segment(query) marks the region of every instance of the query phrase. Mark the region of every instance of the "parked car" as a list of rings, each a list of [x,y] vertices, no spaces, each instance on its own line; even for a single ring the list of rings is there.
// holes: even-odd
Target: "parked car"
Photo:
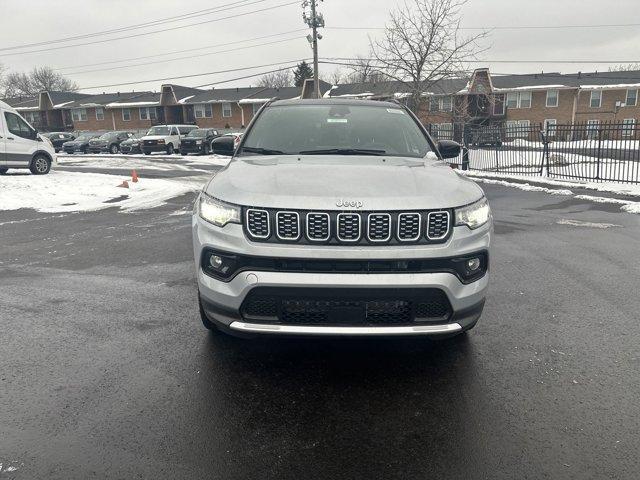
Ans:
[[[182,155],[186,155],[190,153],[194,153],[207,155],[212,151],[211,144],[214,139],[220,136],[219,132],[214,129],[202,129],[198,128],[191,131],[182,139],[181,143],[180,152]]]
[[[471,145],[476,146],[494,146],[498,147],[502,146],[502,137],[500,129],[496,128],[484,127],[471,132]]]
[[[461,145],[449,140],[433,141],[417,117],[404,105],[379,101],[322,99],[274,101],[259,111],[236,150],[233,160],[207,183],[197,199],[192,221],[193,244],[202,323],[207,328],[240,335],[436,336],[445,339],[473,328],[481,317],[488,285],[492,219],[487,199],[479,185],[450,169],[443,159],[458,157]]]
[[[120,150],[120,143],[133,136],[133,132],[125,131],[114,131],[105,133],[99,137],[90,140],[88,150],[91,153],[106,153],[117,154]]]
[[[218,155],[227,156],[233,156],[235,150],[239,144],[242,138],[243,133],[229,133],[224,135],[213,140],[211,146],[211,152]]]
[[[52,166],[56,161],[56,152],[51,142],[40,134],[13,108],[0,100],[0,174],[5,174],[9,168],[28,168],[34,174],[45,174],[49,172]]]
[[[164,125],[151,127],[147,134],[141,138],[142,144],[142,149],[145,155],[149,155],[153,152],[165,152],[168,154],[179,152],[182,138],[186,136],[191,131],[198,128],[196,125]]]
[[[48,138],[51,142],[57,154],[62,148],[62,146],[65,142],[74,140],[76,137],[72,133],[64,132],[49,132],[42,135]]]
[[[141,145],[141,141],[139,137],[134,135],[120,143],[120,149],[121,153],[126,154],[142,154]]]
[[[80,153],[87,154],[89,146],[89,142],[93,139],[100,137],[104,133],[94,132],[80,133],[74,140],[63,143],[62,149],[65,153],[70,154]]]

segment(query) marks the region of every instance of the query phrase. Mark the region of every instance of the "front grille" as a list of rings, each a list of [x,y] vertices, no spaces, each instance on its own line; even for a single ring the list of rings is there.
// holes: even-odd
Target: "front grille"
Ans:
[[[427,238],[431,240],[438,240],[443,238],[447,236],[449,229],[449,212],[445,211],[440,211],[436,212],[430,212],[428,216],[428,223]]]
[[[420,237],[422,216],[418,213],[401,213],[398,217],[398,228],[397,235],[399,240],[404,242],[409,241],[417,241]]]
[[[330,217],[328,213],[308,213],[306,226],[308,239],[312,241],[327,241],[330,237]]]
[[[150,146],[155,145],[157,145],[157,140],[144,140],[144,145]]]
[[[276,214],[277,228],[277,236],[282,240],[297,240],[300,236],[300,220],[298,212],[281,211]]]
[[[357,245],[367,244],[371,245],[420,243],[425,244],[445,242],[452,233],[450,211],[382,212],[370,212],[306,211],[246,208],[243,213],[245,230],[250,238],[255,241],[272,242],[295,242],[305,244],[321,243],[330,244]]]
[[[360,240],[361,234],[361,219],[360,214],[354,213],[339,213],[337,217],[338,226],[337,231],[337,239],[344,242],[356,242]]]
[[[390,291],[386,289],[341,289],[337,291],[309,288],[285,289],[258,287],[251,292],[241,306],[241,315],[245,321],[262,322],[290,325],[332,325],[336,326],[381,325],[409,325],[430,322],[446,322],[452,314],[451,305],[443,291],[438,289],[411,289]]]
[[[248,209],[247,212],[247,228],[251,236],[255,238],[262,239],[268,238],[270,235],[270,227],[269,214],[266,210]]]
[[[367,231],[369,240],[373,242],[387,242],[391,237],[391,215],[385,213],[368,214],[368,229]]]

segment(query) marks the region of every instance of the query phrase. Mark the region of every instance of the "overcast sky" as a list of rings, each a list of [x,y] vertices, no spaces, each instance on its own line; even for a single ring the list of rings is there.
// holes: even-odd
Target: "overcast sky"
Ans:
[[[60,70],[88,91],[117,91],[158,89],[161,81],[143,81],[270,64],[308,57],[312,54],[302,31],[226,46],[217,45],[303,29],[301,2],[231,19],[220,18],[288,3],[292,0],[264,0],[252,5],[170,23],[75,41],[82,43],[170,28],[201,22],[207,23],[144,36],[44,52],[14,54],[25,50],[0,50],[0,62],[11,71],[22,71],[46,64]],[[0,48],[43,42],[48,43],[30,48],[34,50],[66,45],[51,40],[119,28],[214,7],[238,3],[238,0],[191,0],[187,2],[171,0],[1,0]],[[607,70],[609,65],[597,61],[640,61],[640,26],[602,28],[518,29],[493,31],[485,45],[490,48],[482,57],[487,60],[476,66],[489,66],[494,73],[518,73],[548,71],[565,72]],[[637,0],[470,0],[463,11],[462,23],[464,27],[583,25],[640,23],[640,6]],[[390,9],[403,0],[325,0],[320,8],[328,27],[384,27]],[[319,55],[327,57],[350,57],[368,52],[368,36],[378,35],[380,30],[357,30],[325,29]],[[196,86],[256,73],[278,67],[265,67],[260,69],[200,76],[165,81],[190,86]],[[167,62],[167,58],[210,53],[247,46],[241,50]],[[494,62],[498,60],[560,61],[556,63],[511,64]],[[245,79],[218,86],[238,86],[255,84],[257,79]],[[151,56],[154,57],[96,66],[86,65]],[[141,82],[134,85],[107,87],[101,86],[132,81]],[[201,50],[161,56],[167,53],[197,48]],[[106,68],[111,70],[83,73],[79,71]],[[569,60],[580,60],[579,64],[561,63]],[[138,65],[157,61],[162,63]]]

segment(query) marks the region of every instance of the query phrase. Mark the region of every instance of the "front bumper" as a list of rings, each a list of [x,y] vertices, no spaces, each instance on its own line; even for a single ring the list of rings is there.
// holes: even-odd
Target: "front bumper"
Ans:
[[[161,152],[166,152],[167,150],[167,145],[165,144],[158,144],[156,145],[143,145],[141,148],[144,153]]]
[[[492,227],[490,223],[474,231],[464,227],[455,227],[453,234],[446,243],[434,245],[352,247],[342,246],[291,245],[256,243],[247,240],[240,225],[230,224],[223,228],[213,227],[194,214],[192,223],[198,285],[203,309],[209,319],[223,330],[240,334],[381,336],[418,335],[434,336],[455,334],[473,326],[481,315],[489,279],[489,272],[477,281],[464,285],[456,275],[447,272],[417,273],[324,273],[265,271],[243,271],[227,282],[217,280],[204,273],[200,265],[200,260],[203,249],[212,248],[242,255],[288,258],[353,259],[389,259],[446,258],[489,250]],[[435,289],[443,291],[451,306],[451,314],[444,322],[434,324],[345,326],[337,325],[303,325],[263,323],[243,318],[240,309],[250,292],[259,287],[271,287],[281,289],[294,289],[319,288],[334,292],[340,297],[340,290],[367,289],[373,290],[385,289],[401,293],[410,289]]]
[[[100,153],[109,153],[109,148],[106,146],[91,146],[88,148],[88,152],[91,153],[99,154]]]
[[[198,145],[183,145],[185,144],[181,145],[180,150],[181,154],[186,154],[197,153],[199,154],[204,152],[204,144]]]

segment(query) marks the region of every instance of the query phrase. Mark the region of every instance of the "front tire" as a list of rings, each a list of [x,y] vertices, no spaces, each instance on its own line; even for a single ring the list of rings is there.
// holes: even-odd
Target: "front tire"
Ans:
[[[8,168],[3,167],[1,168],[0,169],[0,175],[3,175],[7,173],[8,169]]]
[[[166,151],[168,155],[172,155],[174,153],[174,149],[173,144],[168,144]]]
[[[144,151],[144,154],[147,155],[151,155],[151,152],[147,151]]]
[[[209,145],[207,144],[206,143],[203,147],[203,155],[209,155],[210,149]]]
[[[44,155],[40,154],[33,157],[29,168],[32,174],[37,175],[43,175],[49,173],[51,166],[51,160]]]
[[[117,144],[112,144],[110,148],[110,153],[115,155],[115,154],[119,153],[119,148]]]

